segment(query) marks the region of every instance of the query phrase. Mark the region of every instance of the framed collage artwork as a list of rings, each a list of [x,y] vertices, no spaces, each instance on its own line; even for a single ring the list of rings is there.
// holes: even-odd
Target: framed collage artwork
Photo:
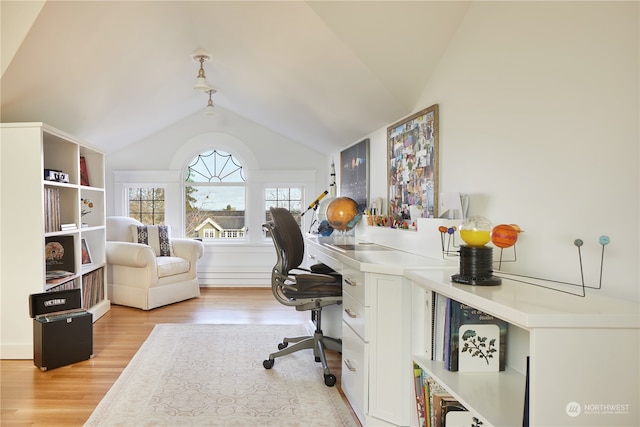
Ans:
[[[439,171],[438,164],[438,105],[435,104],[392,125],[387,128],[388,151],[388,190],[389,214],[393,220],[410,220],[414,221],[418,218],[434,218],[438,216]]]

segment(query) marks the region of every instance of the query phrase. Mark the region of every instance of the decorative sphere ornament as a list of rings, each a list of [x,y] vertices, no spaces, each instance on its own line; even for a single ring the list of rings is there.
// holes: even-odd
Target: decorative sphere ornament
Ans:
[[[361,215],[358,214],[358,208],[357,204],[353,199],[346,197],[338,197],[331,202],[327,207],[326,212],[326,217],[328,222],[335,230],[344,231],[352,229],[359,219]]]
[[[513,225],[501,224],[496,226],[492,229],[491,236],[491,241],[496,247],[503,248],[507,248],[512,246],[516,243],[518,236],[520,230]]]
[[[481,247],[490,242],[492,225],[490,221],[484,217],[480,216],[472,216],[465,220],[460,227],[460,237],[469,247]]]

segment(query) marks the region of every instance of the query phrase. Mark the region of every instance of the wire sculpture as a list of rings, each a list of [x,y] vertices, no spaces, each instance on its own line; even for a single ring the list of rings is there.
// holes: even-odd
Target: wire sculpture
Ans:
[[[513,259],[503,260],[503,250],[506,248],[500,248],[500,253],[499,260],[493,262],[498,264],[498,268],[493,272],[496,276],[518,282],[580,297],[586,297],[586,288],[598,290],[602,289],[602,281],[604,266],[604,260],[605,248],[611,241],[609,236],[601,235],[598,241],[601,246],[600,266],[598,286],[585,284],[582,254],[582,247],[585,242],[581,239],[575,239],[573,243],[577,248],[580,271],[580,283],[575,283],[546,278],[507,272],[500,270],[503,262],[517,262],[516,244],[512,244],[513,252]],[[456,244],[455,237],[456,227],[451,227],[439,226],[438,230],[441,236],[441,242],[443,257],[459,257],[459,251],[460,245]],[[530,280],[538,280],[563,285],[578,287],[578,291],[574,292],[557,288],[529,281]]]

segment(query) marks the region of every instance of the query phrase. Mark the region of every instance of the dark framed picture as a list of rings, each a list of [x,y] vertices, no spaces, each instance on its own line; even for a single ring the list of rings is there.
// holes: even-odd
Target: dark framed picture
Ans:
[[[67,235],[65,236],[46,237],[45,242],[45,257],[46,271],[61,271],[73,273],[75,270],[74,237]]]
[[[340,157],[340,197],[349,197],[357,202],[360,213],[369,206],[369,139],[365,139],[342,151]]]
[[[389,215],[395,220],[410,220],[414,221],[418,218],[434,218],[438,216],[439,171],[438,162],[438,105],[435,104],[392,125],[387,128],[388,150],[388,195]]]
[[[86,238],[82,238],[81,243],[81,248],[82,264],[85,265],[91,264],[93,263],[90,251],[88,245]]]

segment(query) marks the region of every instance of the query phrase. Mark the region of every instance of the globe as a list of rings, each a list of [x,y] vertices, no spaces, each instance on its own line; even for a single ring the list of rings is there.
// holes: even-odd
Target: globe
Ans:
[[[353,199],[346,197],[339,197],[330,202],[326,210],[326,218],[328,222],[335,230],[344,231],[352,229],[360,218],[362,216],[358,214],[357,204]]]
[[[469,247],[481,247],[488,243],[490,240],[492,225],[489,220],[481,216],[472,216],[464,221],[460,228],[460,237]]]

